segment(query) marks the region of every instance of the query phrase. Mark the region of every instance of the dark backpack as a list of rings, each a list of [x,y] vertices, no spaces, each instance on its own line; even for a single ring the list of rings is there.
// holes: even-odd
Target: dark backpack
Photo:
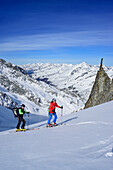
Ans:
[[[19,112],[19,108],[13,108],[12,110],[15,117],[18,117]]]

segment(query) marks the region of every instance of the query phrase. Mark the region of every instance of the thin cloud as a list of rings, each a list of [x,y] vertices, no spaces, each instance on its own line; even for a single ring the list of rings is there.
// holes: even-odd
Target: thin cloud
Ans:
[[[113,44],[113,31],[83,31],[79,32],[71,32],[63,33],[47,34],[35,35],[23,36],[7,39],[5,43],[1,43],[0,46],[0,51],[14,51],[33,50],[48,50],[60,47],[71,47],[94,46],[112,46]]]
[[[15,63],[17,63],[21,65],[25,64],[36,63],[54,63],[52,64],[56,63],[60,63],[58,64],[63,63],[67,63],[65,64],[70,63],[68,64],[73,63],[79,63],[82,61],[78,59],[53,59],[55,58],[51,59],[41,59],[41,56],[40,59],[36,59],[32,58],[34,59],[30,59],[26,58],[28,59],[25,58],[21,59],[23,58],[19,59],[19,58],[14,59],[10,59],[10,62]]]

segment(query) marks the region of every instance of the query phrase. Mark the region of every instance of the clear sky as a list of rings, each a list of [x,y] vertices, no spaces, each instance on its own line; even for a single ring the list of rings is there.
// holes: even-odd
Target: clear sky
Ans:
[[[49,62],[54,63],[66,63],[77,64],[82,62],[86,62],[93,65],[95,64],[99,64],[101,58],[104,57],[104,64],[109,66],[113,66],[113,0],[0,0],[0,58],[5,59],[7,62],[11,62],[15,64],[21,64],[41,62],[45,63]]]

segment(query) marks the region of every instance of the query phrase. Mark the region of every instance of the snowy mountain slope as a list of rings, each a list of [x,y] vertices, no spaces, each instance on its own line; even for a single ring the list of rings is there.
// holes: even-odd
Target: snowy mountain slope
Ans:
[[[11,107],[17,104],[17,102],[19,106],[21,103],[25,103],[25,104],[30,112],[38,114],[47,116],[48,112],[48,108],[51,100],[53,98],[57,98],[57,101],[59,105],[63,105],[65,114],[68,114],[74,111],[79,110],[82,106],[83,105],[81,100],[79,100],[79,97],[71,96],[64,91],[59,90],[59,89],[52,85],[48,84],[44,82],[37,81],[37,80],[31,77],[27,74],[25,70],[20,67],[14,65],[10,63],[6,63],[6,61],[2,60],[0,60],[0,105]],[[60,110],[58,110],[59,117],[61,115]],[[77,104],[77,99],[79,102],[79,104]]]
[[[113,170],[113,165],[112,161],[113,157],[113,113],[113,101],[108,103],[104,104],[65,116],[63,117],[63,121],[67,122],[67,124],[63,126],[51,128],[42,128],[39,130],[23,132],[13,133],[9,133],[9,131],[5,131],[0,133],[0,139],[1,143],[0,148],[0,168],[4,170],[9,169],[9,170],[16,169],[35,170],[39,169],[40,170],[50,169],[57,170],[75,170],[73,169],[82,170]],[[33,126],[40,126],[38,123]],[[44,124],[44,122],[41,123]]]
[[[12,112],[12,111],[2,106],[0,106],[0,131],[1,131],[9,129],[15,128],[17,122],[15,118],[14,120],[14,116]]]
[[[74,102],[79,108],[79,109],[84,107],[84,105],[88,99],[90,93],[95,80],[96,75],[98,70],[99,70],[99,66],[94,66],[86,64],[88,63],[83,62],[83,63],[75,65],[69,64],[43,64],[39,63],[35,64],[28,64],[22,67],[28,72],[28,74],[31,76],[41,82],[46,82],[46,83],[54,86],[58,89],[66,94],[71,98],[71,96],[74,100],[71,101],[72,104]],[[107,73],[112,80],[113,77],[113,67],[108,67],[104,66],[104,68]]]

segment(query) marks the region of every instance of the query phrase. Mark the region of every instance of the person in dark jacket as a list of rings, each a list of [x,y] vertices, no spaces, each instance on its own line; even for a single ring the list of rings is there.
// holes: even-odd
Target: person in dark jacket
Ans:
[[[51,126],[50,122],[52,118],[52,116],[54,116],[53,123],[53,125],[56,125],[57,116],[55,110],[56,107],[63,109],[63,106],[59,106],[56,102],[56,100],[57,99],[53,98],[50,104],[49,111],[49,113],[48,126],[52,127]]]
[[[23,117],[23,115],[27,113],[28,114],[31,112],[27,112],[23,109],[25,109],[25,105],[23,103],[20,108],[18,110],[18,123],[16,127],[18,129],[20,129],[20,125],[22,121],[22,124],[21,129],[24,129],[25,128],[25,124],[26,122]]]

